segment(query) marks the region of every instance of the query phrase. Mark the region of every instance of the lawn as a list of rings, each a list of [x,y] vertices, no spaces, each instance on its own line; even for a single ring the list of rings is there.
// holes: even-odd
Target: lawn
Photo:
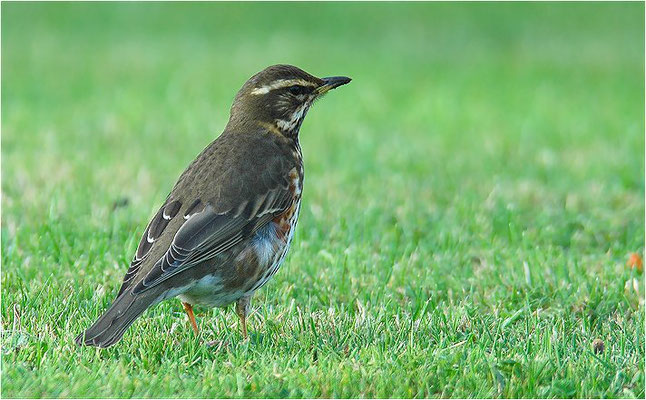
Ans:
[[[626,265],[631,253],[644,254],[644,4],[330,3],[186,3],[2,3],[2,397],[644,397],[644,274]],[[185,167],[224,127],[233,95],[250,75],[274,63],[291,63],[319,76],[348,75],[354,80],[313,106],[300,132],[306,173],[302,212],[292,248],[279,273],[254,298],[249,341],[242,341],[234,309],[197,310],[201,336],[194,336],[178,300],[168,301],[146,312],[115,347],[105,350],[77,347],[73,341],[112,301],[145,226]],[[604,352],[592,349],[595,338],[604,342]]]

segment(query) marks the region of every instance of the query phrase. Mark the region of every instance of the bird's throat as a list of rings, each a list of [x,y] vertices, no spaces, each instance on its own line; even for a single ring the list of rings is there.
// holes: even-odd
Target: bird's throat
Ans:
[[[280,123],[281,120],[278,120],[274,122],[259,121],[258,125],[267,130],[271,133],[282,137],[297,141],[301,123],[299,122],[296,126],[291,126]]]

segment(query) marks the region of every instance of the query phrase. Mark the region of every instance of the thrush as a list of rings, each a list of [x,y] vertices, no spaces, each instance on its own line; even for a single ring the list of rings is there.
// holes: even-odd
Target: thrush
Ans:
[[[198,332],[192,306],[223,307],[235,302],[243,337],[247,336],[246,318],[249,312],[251,298],[278,270],[291,244],[301,205],[304,174],[299,132],[303,120],[314,101],[330,90],[350,82],[350,78],[341,76],[318,78],[296,67],[288,65],[273,65],[252,76],[237,93],[231,108],[229,121],[221,135],[205,148],[181,175],[163,204],[146,227],[116,298],[104,314],[76,340],[79,345],[108,347],[119,341],[128,327],[148,308],[164,300],[177,297],[181,300],[194,330]]]

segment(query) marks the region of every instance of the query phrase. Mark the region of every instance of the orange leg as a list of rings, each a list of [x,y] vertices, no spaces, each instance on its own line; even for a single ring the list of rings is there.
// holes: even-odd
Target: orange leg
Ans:
[[[182,302],[182,304],[186,312],[193,329],[196,335],[199,335],[199,329],[198,329],[194,314],[192,305],[188,303]]]

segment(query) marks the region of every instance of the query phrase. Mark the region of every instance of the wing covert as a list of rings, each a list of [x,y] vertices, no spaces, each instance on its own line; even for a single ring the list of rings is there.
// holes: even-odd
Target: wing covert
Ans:
[[[294,200],[293,191],[290,185],[290,173],[295,167],[294,162],[283,155],[280,146],[266,146],[264,136],[253,136],[258,143],[251,143],[243,148],[228,146],[229,136],[223,135],[203,151],[181,176],[168,197],[166,203],[152,219],[143,236],[123,283],[120,293],[134,286],[133,294],[141,293],[190,268],[226,251],[247,238],[277,215],[289,208]],[[226,152],[239,152],[235,158],[244,162],[232,162]],[[200,164],[210,165],[208,170],[195,168]]]

